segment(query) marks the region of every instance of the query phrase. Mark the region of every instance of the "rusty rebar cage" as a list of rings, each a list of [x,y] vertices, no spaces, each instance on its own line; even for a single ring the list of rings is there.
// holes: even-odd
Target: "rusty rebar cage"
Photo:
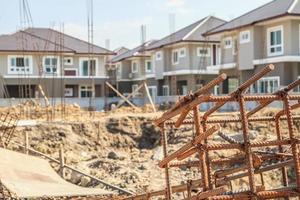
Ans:
[[[173,199],[172,194],[176,193],[187,192],[187,199],[225,199],[270,199],[296,197],[300,197],[300,169],[299,150],[298,146],[300,141],[296,136],[296,132],[294,128],[294,121],[300,119],[300,116],[292,114],[292,110],[296,109],[300,107],[300,95],[290,94],[292,90],[299,86],[300,78],[285,87],[272,94],[257,94],[255,95],[248,93],[250,87],[274,69],[274,65],[268,65],[241,85],[234,91],[228,95],[218,96],[210,94],[211,89],[220,84],[227,78],[226,74],[222,74],[197,91],[182,98],[169,110],[153,122],[160,128],[162,133],[162,142],[164,153],[164,159],[159,162],[159,166],[165,170],[165,188],[160,191],[151,192],[128,198],[126,199],[150,199],[156,196],[165,196],[165,199],[169,200]],[[185,125],[193,125],[196,133],[194,138],[188,143],[184,145],[175,152],[168,154],[168,136],[165,129],[170,128],[180,127]],[[250,139],[249,124],[259,122],[271,122],[275,122],[275,132],[276,140],[264,141],[253,141]],[[171,186],[170,179],[171,174],[169,169],[183,166],[194,167],[199,169],[200,175],[198,180],[192,180],[186,181],[186,184]],[[277,188],[266,189],[264,182],[263,173],[276,169],[281,170],[282,182],[281,187]],[[220,133],[220,125],[226,123],[241,123],[242,141],[237,141],[224,133]],[[215,112],[227,103],[232,103],[234,101],[238,106],[239,117],[214,117]],[[259,116],[258,112],[277,100],[282,103],[282,110],[273,116]],[[212,159],[210,155],[212,151],[234,150],[240,153],[233,157],[217,159]],[[230,183],[241,178],[247,178],[249,187],[235,192]],[[217,133],[224,139],[225,143],[211,143],[208,139],[210,136]],[[287,173],[288,166],[292,171],[296,177],[295,185],[290,185]],[[210,102],[215,104],[204,113],[200,113],[200,104]],[[249,111],[246,108],[246,102],[257,102],[258,106]],[[256,150],[263,147],[275,147],[277,152],[262,151]],[[281,125],[282,120],[286,122],[288,129],[284,130],[289,134],[283,135]],[[227,166],[222,170],[214,170],[218,165]],[[256,182],[255,175],[260,175],[261,179],[260,183]],[[197,153],[199,159],[193,160],[191,156]],[[283,148],[292,150],[284,153]],[[194,161],[183,161],[187,158]],[[192,117],[186,117],[193,113]],[[197,192],[192,192],[196,188]]]

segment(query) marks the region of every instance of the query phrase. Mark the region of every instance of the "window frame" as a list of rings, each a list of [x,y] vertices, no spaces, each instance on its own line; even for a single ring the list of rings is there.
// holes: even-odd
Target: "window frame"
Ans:
[[[233,38],[231,36],[227,36],[229,37],[226,37],[223,39],[224,49],[231,49],[232,47]],[[230,41],[230,44],[229,45],[225,43],[227,42],[225,41]]]
[[[7,74],[32,74],[33,72],[33,57],[30,55],[22,56],[24,55],[8,55],[7,58]],[[23,58],[24,60],[24,66],[23,70],[20,71],[20,67],[17,66],[17,58]],[[25,59],[28,59],[28,66],[26,66],[26,62]],[[12,59],[15,59],[14,64],[13,66],[12,64]]]
[[[96,77],[98,73],[98,58],[94,57],[95,58],[82,57],[80,58],[79,59],[79,75],[85,77]],[[95,75],[90,75],[90,70],[89,61],[93,61],[91,60],[95,60]],[[83,65],[84,61],[88,61],[88,75],[84,75],[83,72]]]
[[[92,94],[92,96],[91,97],[95,97],[95,91],[93,86],[89,85],[79,85],[79,97],[82,98],[90,98],[90,97],[86,96],[88,97],[82,97],[81,91],[82,92],[83,91],[87,92],[91,90]],[[82,91],[82,87],[87,87],[83,90]],[[91,89],[88,88],[91,87]]]
[[[172,57],[171,55],[172,60],[172,64],[174,65],[178,65],[179,63],[179,50],[177,49],[173,50],[172,51]],[[177,54],[177,61],[174,61],[175,56],[173,55],[176,54]]]
[[[153,71],[152,62],[151,60],[145,60],[145,71],[149,73],[151,73]],[[151,69],[149,71],[148,67],[148,63],[150,63],[150,65]]]
[[[281,25],[277,26],[271,27],[267,29],[267,55],[270,56],[274,56],[283,55],[284,53],[284,32],[283,25]],[[279,45],[275,45],[271,46],[271,33],[274,32],[278,32],[276,31],[281,31],[281,44]],[[271,50],[273,48],[279,48],[277,47],[281,47],[281,51],[279,52],[275,51],[277,52],[272,53]]]
[[[200,57],[211,57],[211,47],[206,47],[208,48],[202,47],[197,47],[196,52],[197,50],[197,56]],[[207,49],[207,54],[202,54],[201,55],[200,50],[204,50],[202,49]]]
[[[60,60],[59,56],[47,55],[48,56],[43,56],[43,70],[44,74],[48,75],[52,75],[53,74],[58,75],[60,71],[59,69],[60,65]],[[48,66],[46,66],[46,59],[50,59],[50,65]],[[50,69],[52,70],[49,72],[48,73],[46,69],[47,67],[51,67]],[[53,65],[52,61],[54,60],[52,59],[56,59],[56,65]],[[56,72],[53,72],[53,67],[56,66]]]
[[[186,57],[187,50],[186,47],[183,47],[177,50],[179,51],[178,55],[179,53],[178,57],[180,58],[182,58]],[[184,52],[182,55],[181,52]]]
[[[139,65],[138,61],[134,60],[131,62],[131,73],[138,73],[139,69],[138,71]],[[134,69],[134,64],[136,64],[136,69]]]
[[[250,43],[251,41],[251,34],[250,30],[243,30],[245,31],[241,31],[239,35],[240,35],[240,42],[238,43],[243,44]],[[248,38],[246,39],[243,38],[243,35],[246,35],[244,34],[248,35]]]
[[[269,93],[273,93],[279,89],[280,87],[280,76],[271,76],[267,77],[264,77],[257,81],[257,91],[255,92],[263,94]],[[269,81],[277,81],[278,83],[278,88],[273,90],[274,91],[269,91],[265,92],[267,91],[261,92],[260,89],[260,83],[264,81],[264,82],[267,81],[269,85]]]

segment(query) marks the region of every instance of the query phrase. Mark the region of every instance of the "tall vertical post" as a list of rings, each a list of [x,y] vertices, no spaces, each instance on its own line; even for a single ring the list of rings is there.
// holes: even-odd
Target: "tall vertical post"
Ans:
[[[297,144],[297,140],[295,137],[295,135],[293,129],[293,123],[291,113],[291,108],[289,100],[289,95],[288,97],[287,93],[283,100],[285,113],[286,113],[288,128],[289,135],[291,142],[291,147],[294,160],[296,177],[297,189],[298,192],[300,192],[300,167],[299,154],[299,150]]]
[[[166,190],[166,200],[171,200],[172,198],[171,192],[172,194],[170,183],[169,168],[168,163],[165,167],[165,174]],[[164,125],[163,123],[161,127],[162,141],[162,142],[164,158],[166,158],[168,155],[168,150],[167,145],[168,147],[167,137]]]
[[[244,95],[239,93],[238,100],[240,108],[240,112],[242,125],[244,142],[244,151],[245,151],[248,168],[248,176],[250,188],[251,191],[254,195],[256,192],[256,190],[254,176],[254,169],[252,153],[250,140],[249,133],[249,124],[246,112],[246,108],[245,104]]]
[[[206,160],[207,160],[206,154],[207,153],[201,150],[198,150],[200,165],[200,169],[202,177],[201,177],[203,185],[203,190],[205,191],[209,189],[209,181],[208,176],[209,178],[208,172]],[[197,106],[193,108],[194,117],[194,121],[195,125],[196,136],[199,136],[201,133],[202,132],[201,128],[199,112],[199,106]]]
[[[60,175],[63,179],[65,177],[65,173],[64,168],[65,165],[64,154],[63,148],[60,148],[59,153],[60,168],[59,173],[60,171]]]
[[[280,116],[279,116],[275,118],[275,126],[277,138],[277,140],[282,140],[282,135],[280,129]],[[284,186],[288,186],[288,179],[286,167],[282,167],[281,169],[282,173],[283,184]],[[279,152],[282,153],[283,153],[283,150],[282,145],[279,145],[278,148]]]

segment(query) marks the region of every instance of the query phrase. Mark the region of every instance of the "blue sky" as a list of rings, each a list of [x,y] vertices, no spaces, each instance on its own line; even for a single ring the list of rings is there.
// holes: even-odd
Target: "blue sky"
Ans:
[[[147,39],[158,39],[170,33],[169,22],[169,17],[170,13],[175,13],[175,29],[177,30],[198,20],[209,15],[213,15],[222,19],[229,20],[266,3],[271,0],[175,0],[94,0],[94,43],[101,46],[105,46],[105,39],[110,39],[111,49],[121,46],[132,48],[140,44],[140,26],[144,23],[147,27]],[[74,36],[87,40],[87,0],[28,0],[35,27],[53,27],[59,30],[59,26],[62,22],[65,27],[65,32]],[[14,32],[20,27],[19,10],[19,0],[0,0],[0,34],[4,34]]]

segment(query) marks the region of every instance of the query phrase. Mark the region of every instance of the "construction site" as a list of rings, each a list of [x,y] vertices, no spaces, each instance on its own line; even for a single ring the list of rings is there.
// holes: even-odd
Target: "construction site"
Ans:
[[[160,40],[146,40],[146,25],[141,25],[140,46],[119,54],[115,51],[110,51],[109,44],[104,48],[94,45],[94,0],[86,0],[88,41],[84,41],[65,34],[64,25],[60,23],[60,30],[34,28],[28,0],[19,0],[21,30],[9,35],[0,35],[0,115],[0,199],[143,200],[221,200],[300,199],[300,193],[300,74],[300,65],[293,68],[294,57],[288,64],[274,60],[254,60],[255,68],[244,70],[244,48],[240,46],[242,40],[247,40],[254,35],[244,29],[243,20],[238,21],[239,28],[226,27],[226,34],[216,41],[215,33],[220,34],[220,28],[228,23],[216,17],[209,16],[176,32],[174,15],[169,15],[170,35]],[[281,51],[280,43],[284,38],[280,28],[276,27],[270,37],[263,36],[257,42],[261,51]],[[181,58],[195,56],[196,73],[179,75]],[[171,71],[161,72],[159,62],[169,55],[163,51],[170,52],[170,64]],[[225,63],[227,46],[231,46],[233,67]],[[290,14],[297,8],[298,0],[287,0]],[[280,0],[275,0],[265,6],[278,7],[287,4]],[[193,48],[198,39],[194,54],[179,45],[184,42],[189,48]],[[2,71],[4,54],[11,51],[5,59],[7,71]],[[229,36],[229,31],[241,33],[241,37]],[[261,28],[267,24],[261,22],[253,30]],[[246,53],[252,54],[252,47],[247,47]],[[165,71],[166,66],[160,66]]]

